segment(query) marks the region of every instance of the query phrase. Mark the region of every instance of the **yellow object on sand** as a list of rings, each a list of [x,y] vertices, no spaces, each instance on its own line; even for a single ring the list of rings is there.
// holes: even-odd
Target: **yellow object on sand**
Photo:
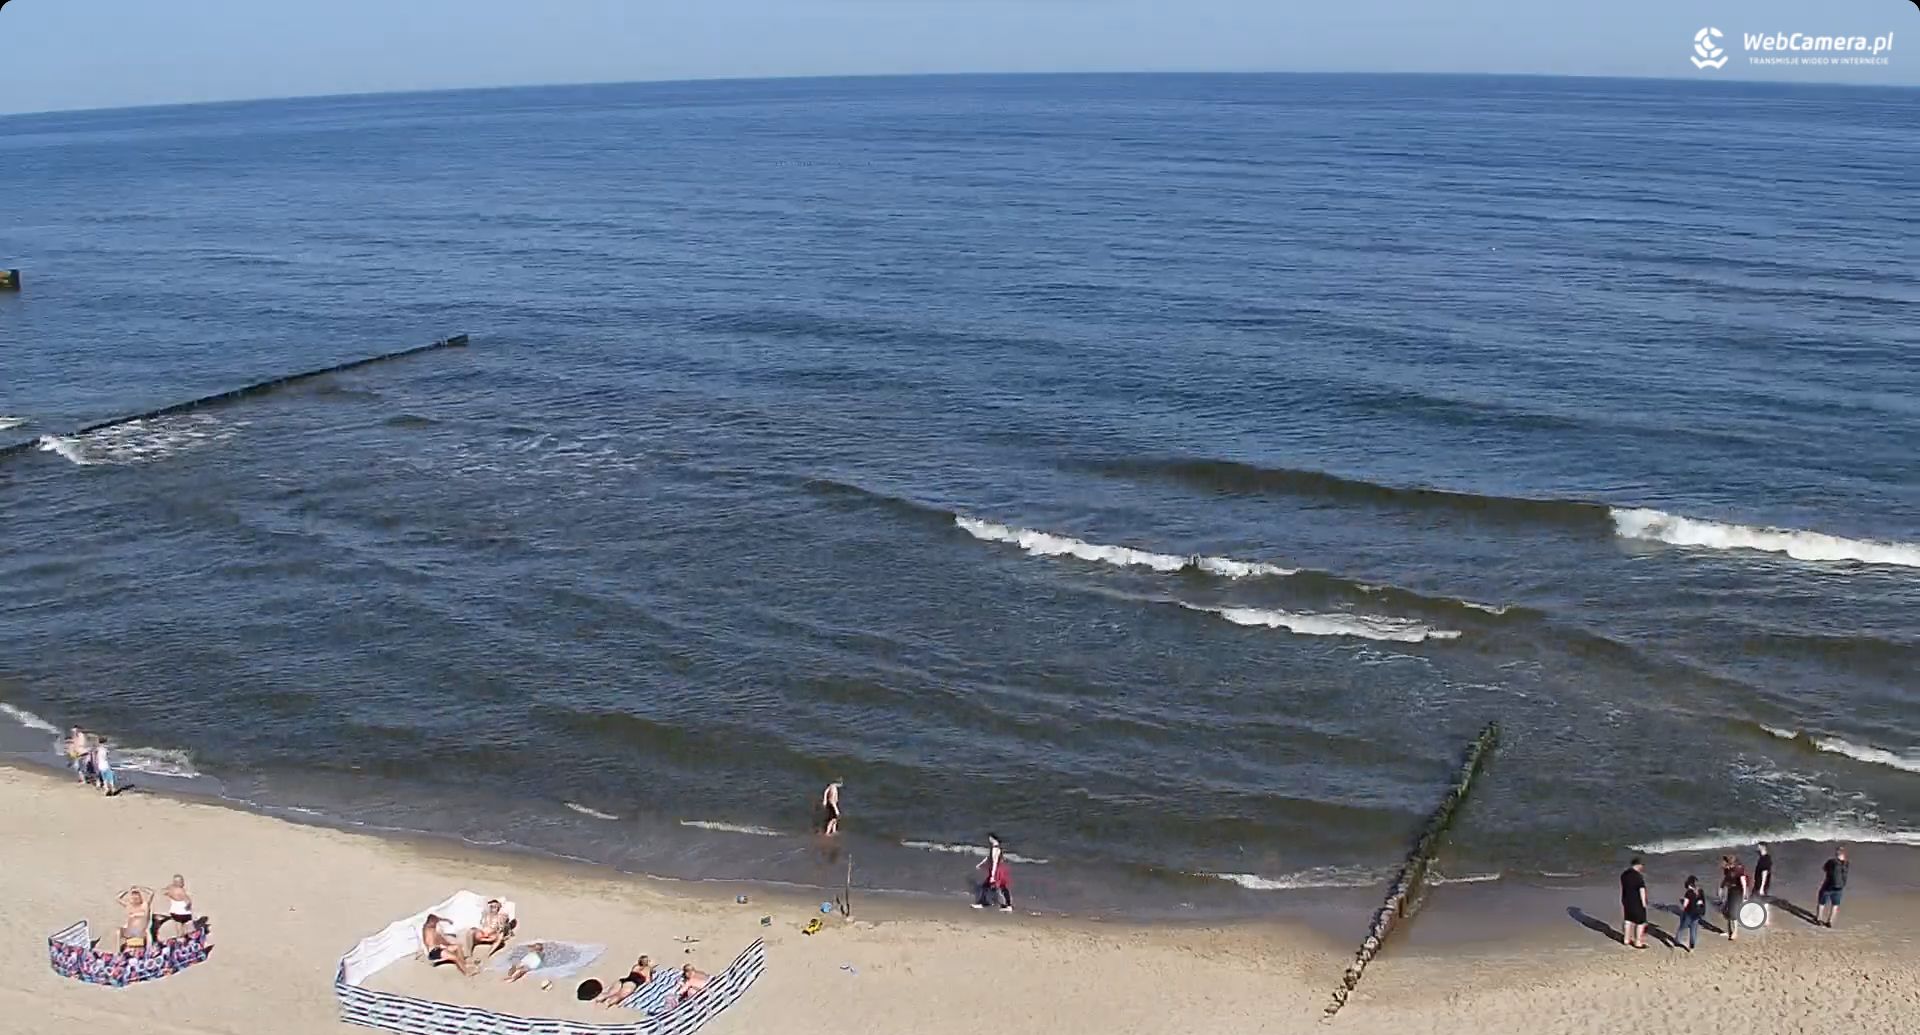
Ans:
[[[812,918],[805,926],[802,933],[808,935],[814,934],[823,929],[823,922],[818,918]]]

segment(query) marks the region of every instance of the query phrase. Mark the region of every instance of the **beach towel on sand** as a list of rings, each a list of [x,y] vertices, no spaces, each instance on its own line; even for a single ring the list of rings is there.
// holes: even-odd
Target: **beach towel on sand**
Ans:
[[[529,973],[528,978],[555,979],[574,975],[597,960],[606,950],[607,946],[538,938],[522,938],[506,950],[495,955],[488,965],[489,970],[503,972],[509,970],[529,952],[534,941],[543,945],[541,965]]]
[[[433,908],[398,921],[361,941],[341,959],[333,984],[343,1022],[414,1035],[498,1035],[523,1032],[544,1035],[690,1035],[742,997],[763,972],[767,963],[764,941],[755,941],[725,968],[712,974],[706,991],[680,1004],[672,998],[678,987],[678,968],[666,968],[629,1002],[642,1008],[613,1012],[606,1023],[523,1017],[366,988],[363,983],[381,968],[412,958],[420,946],[419,929],[428,912],[472,925],[487,899],[465,890]],[[516,938],[514,949],[539,939]],[[539,1001],[537,990],[528,1001]]]

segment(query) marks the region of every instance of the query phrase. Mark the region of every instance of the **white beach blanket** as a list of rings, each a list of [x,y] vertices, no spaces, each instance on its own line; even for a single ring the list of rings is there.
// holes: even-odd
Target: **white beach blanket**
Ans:
[[[557,940],[516,938],[516,944],[494,956],[488,966],[489,970],[503,972],[509,970],[530,951],[533,942],[538,941],[543,946],[541,965],[529,973],[529,977],[546,979],[567,977],[577,973],[600,958],[607,949],[604,945],[571,942]]]

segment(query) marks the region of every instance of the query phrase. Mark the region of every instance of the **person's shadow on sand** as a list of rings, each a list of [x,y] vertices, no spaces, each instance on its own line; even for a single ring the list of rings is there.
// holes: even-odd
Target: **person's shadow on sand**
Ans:
[[[1669,904],[1655,904],[1654,909],[1665,912],[1678,918],[1682,915],[1680,905],[1668,903]],[[1724,929],[1715,925],[1709,920],[1703,917],[1700,923],[1702,929],[1717,935],[1725,933]],[[1677,941],[1669,943],[1677,946]]]
[[[1613,926],[1587,913],[1578,906],[1569,906],[1566,911],[1574,921],[1618,944],[1625,945],[1624,934]],[[1650,923],[1646,927],[1646,933],[1665,947],[1673,948],[1678,945],[1669,934],[1659,927]]]
[[[1768,896],[1764,901],[1770,906],[1779,908],[1811,925],[1821,926],[1817,917],[1803,908],[1783,898],[1775,896]]]

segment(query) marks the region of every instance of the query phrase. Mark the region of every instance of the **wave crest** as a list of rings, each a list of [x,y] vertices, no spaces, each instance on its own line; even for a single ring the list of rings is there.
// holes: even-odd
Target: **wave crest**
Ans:
[[[1211,606],[1177,602],[1183,608],[1217,615],[1237,625],[1282,628],[1299,635],[1345,636],[1392,642],[1416,643],[1428,640],[1451,640],[1461,636],[1460,631],[1433,628],[1413,619],[1359,614],[1319,614],[1247,607]]]
[[[69,436],[43,435],[38,440],[41,451],[54,453],[79,466],[128,465],[154,461],[230,440],[244,424],[222,422],[209,415],[193,415],[130,421],[87,433]]]
[[[1837,737],[1811,734],[1769,726],[1761,726],[1765,731],[1778,738],[1804,744],[1820,751],[1842,755],[1865,763],[1882,765],[1914,773],[1920,773],[1920,756],[1902,754],[1876,747],[1858,745]]]
[[[1685,517],[1650,508],[1612,508],[1610,512],[1619,537],[1664,542],[1673,545],[1728,550],[1749,550],[1779,553],[1805,561],[1848,561],[1920,568],[1920,544],[1851,539],[1816,532],[1769,527],[1758,527]]]
[[[1248,890],[1263,891],[1333,888],[1357,888],[1373,886],[1385,880],[1385,874],[1376,870],[1347,866],[1326,866],[1312,868],[1273,878],[1247,873],[1197,873],[1193,875],[1229,882]]]
[[[1067,556],[1122,567],[1139,566],[1167,574],[1188,570],[1230,578],[1285,576],[1295,574],[1296,570],[1268,563],[1200,555],[1183,556],[1088,542],[1071,537],[956,515],[953,520],[957,526],[979,540],[1013,544],[1036,556]]]
[[[58,734],[59,730],[52,724],[34,713],[0,701],[0,715],[5,715],[26,728],[47,733]]]
[[[1668,854],[1688,852],[1702,852],[1762,843],[1772,845],[1789,842],[1877,843],[1920,846],[1920,831],[1897,830],[1867,826],[1858,821],[1835,820],[1805,821],[1784,829],[1768,831],[1735,831],[1716,829],[1700,834],[1654,840],[1630,846],[1633,850],[1651,854]]]
[[[902,847],[947,854],[961,854],[984,858],[989,854],[984,847],[914,840],[905,840],[898,842]],[[1009,851],[1003,851],[1004,858],[1010,862],[1031,865],[1048,865],[1049,859],[1024,857]]]

